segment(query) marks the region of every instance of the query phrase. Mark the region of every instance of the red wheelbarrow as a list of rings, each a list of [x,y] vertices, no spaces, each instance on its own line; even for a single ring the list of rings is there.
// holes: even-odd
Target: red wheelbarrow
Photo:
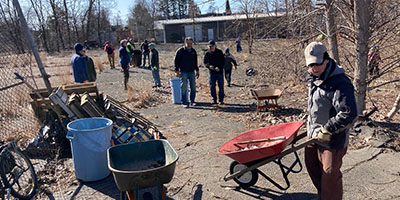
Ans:
[[[309,140],[296,144],[301,139],[306,137],[306,132],[299,135],[296,135],[304,122],[299,121],[261,128],[246,132],[232,139],[220,147],[218,151],[219,154],[227,156],[235,160],[231,163],[229,173],[224,178],[225,182],[232,179],[242,187],[247,188],[253,185],[257,182],[259,174],[265,178],[278,188],[282,190],[287,190],[290,186],[288,178],[288,173],[299,173],[303,168],[298,155],[296,151],[315,141],[314,139]],[[286,184],[284,187],[261,171],[258,168],[271,162],[276,163],[280,168]],[[295,160],[288,166],[282,163],[281,159],[285,156],[292,153],[295,155]],[[287,149],[286,147],[290,145]]]

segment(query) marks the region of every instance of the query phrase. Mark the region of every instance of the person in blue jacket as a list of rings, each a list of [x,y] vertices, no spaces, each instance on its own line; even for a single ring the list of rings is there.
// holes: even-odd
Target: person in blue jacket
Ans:
[[[83,45],[79,43],[77,43],[74,45],[75,53],[71,59],[71,65],[73,69],[74,80],[76,84],[81,83],[87,83],[89,79],[88,76],[87,67],[86,63],[87,63],[88,58],[85,54],[85,50],[83,50]]]
[[[120,64],[123,70],[124,76],[124,86],[125,90],[127,90],[127,86],[129,78],[129,72],[130,56],[127,51],[126,49],[127,45],[127,41],[128,40],[124,39],[120,41],[119,56]]]

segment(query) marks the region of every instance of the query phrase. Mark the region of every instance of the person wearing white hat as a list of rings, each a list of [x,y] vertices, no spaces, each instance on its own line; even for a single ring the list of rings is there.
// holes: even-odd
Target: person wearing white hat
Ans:
[[[307,132],[308,138],[315,138],[318,140],[313,144],[306,146],[305,151],[305,163],[310,177],[318,192],[318,200],[342,200],[343,192],[342,174],[340,170],[343,157],[346,153],[349,140],[349,130],[357,116],[357,107],[354,94],[354,88],[349,78],[345,75],[345,71],[334,60],[330,58],[326,48],[321,42],[311,42],[305,49],[304,53],[307,69],[307,80],[309,88],[308,96],[308,115]]]

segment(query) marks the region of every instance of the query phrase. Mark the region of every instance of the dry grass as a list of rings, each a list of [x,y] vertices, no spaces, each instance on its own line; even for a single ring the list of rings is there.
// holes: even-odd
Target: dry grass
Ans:
[[[149,88],[149,86],[143,86],[143,84],[142,82],[142,86],[138,86],[134,88],[129,85],[128,86],[127,94],[128,94],[127,104],[132,107],[137,108],[146,108],[151,106],[153,102],[157,101],[156,100],[151,90],[146,89],[144,88]]]
[[[104,70],[104,68],[102,60],[99,58],[98,59],[94,59],[95,67],[97,69],[98,73],[102,73]]]
[[[48,53],[44,52],[40,52],[39,55],[41,59],[42,63],[45,67],[47,67]],[[36,60],[35,59],[32,54],[32,60]]]

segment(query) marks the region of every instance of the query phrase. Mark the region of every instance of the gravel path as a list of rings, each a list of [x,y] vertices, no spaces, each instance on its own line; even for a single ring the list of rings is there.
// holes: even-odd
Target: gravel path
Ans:
[[[151,89],[152,81],[151,71],[137,68],[131,69],[130,86],[150,93],[154,98],[146,109],[133,106],[133,108],[158,126],[161,131],[178,153],[180,157],[176,167],[174,178],[170,183],[166,185],[168,199],[227,199],[231,200],[256,199],[279,199],[304,200],[313,198],[316,192],[304,168],[299,174],[289,174],[291,186],[288,190],[284,191],[278,189],[261,176],[255,186],[246,190],[238,188],[236,183],[232,181],[225,182],[221,179],[229,170],[231,159],[217,154],[217,149],[227,141],[241,133],[262,126],[298,120],[302,117],[306,98],[305,93],[295,91],[299,88],[290,88],[280,101],[282,109],[278,111],[261,112],[258,116],[255,112],[255,105],[249,94],[250,88],[255,88],[256,84],[255,77],[248,77],[244,75],[245,68],[240,68],[233,73],[233,87],[226,88],[227,97],[223,106],[214,106],[210,104],[211,98],[208,92],[206,69],[201,68],[201,76],[198,82],[198,95],[197,100],[199,105],[187,109],[171,103],[171,89],[167,79],[173,77],[169,67],[163,67],[161,73],[163,87],[159,89]],[[399,190],[394,186],[399,184],[400,171],[398,167],[400,163],[399,155],[395,153],[382,153],[381,149],[371,148],[364,148],[359,150],[349,150],[345,157],[343,166],[345,199],[359,200],[370,199],[400,199]],[[60,194],[63,198],[82,199],[119,199],[119,194],[111,176],[104,180],[88,184],[79,184],[70,186],[67,193]],[[101,91],[123,102],[128,99],[128,95],[123,89],[123,74],[118,70],[107,69],[98,76],[98,86]],[[277,165],[271,163],[260,168],[263,172],[282,183],[282,175]],[[283,160],[290,163],[293,159],[291,155]],[[300,157],[303,161],[303,151],[299,150]],[[284,86],[274,86],[280,88]],[[54,195],[56,200],[58,195]]]

